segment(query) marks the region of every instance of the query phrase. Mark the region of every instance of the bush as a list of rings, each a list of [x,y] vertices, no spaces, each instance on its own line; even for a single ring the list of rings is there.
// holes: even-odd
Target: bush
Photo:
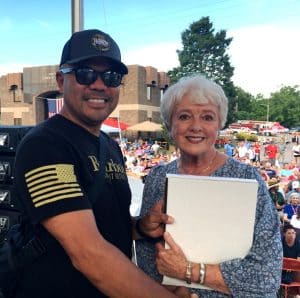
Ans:
[[[253,142],[257,141],[258,139],[257,135],[244,133],[242,132],[235,134],[235,137],[238,141],[243,140],[247,140]]]

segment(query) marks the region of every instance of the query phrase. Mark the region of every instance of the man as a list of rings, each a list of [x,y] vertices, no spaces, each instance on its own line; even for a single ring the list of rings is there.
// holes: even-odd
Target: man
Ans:
[[[272,165],[275,165],[276,160],[278,156],[279,152],[278,146],[274,143],[274,140],[271,140],[269,144],[266,145],[265,149],[266,155],[268,158],[268,159]]]
[[[158,141],[155,141],[153,145],[152,143],[151,150],[153,151],[154,155],[157,155],[158,154],[160,149],[161,149],[160,144],[159,146]]]
[[[289,182],[288,186],[290,189],[291,190],[286,193],[286,200],[289,200],[291,195],[291,194],[296,193],[298,193],[300,196],[300,185],[299,180],[294,180]]]
[[[229,139],[226,142],[225,146],[224,144],[224,153],[229,156],[232,157],[234,156],[235,148],[233,144],[232,143],[231,139]]]
[[[275,171],[273,164],[272,166],[271,162],[267,161],[266,161],[264,165],[264,169],[266,173],[270,179],[275,178],[277,175],[276,169]]]
[[[247,148],[245,141],[240,141],[238,144],[237,149],[236,147],[237,155],[238,159],[241,160],[246,156],[248,150],[248,146]]]
[[[276,178],[273,178],[268,181],[268,188],[270,196],[277,210],[281,220],[282,216],[283,218],[283,210],[285,203],[284,195],[282,193],[279,189],[280,184]]]
[[[119,87],[123,77],[128,71],[126,66],[122,63],[119,47],[109,35],[98,30],[85,30],[74,34],[65,45],[62,54],[59,70],[56,75],[59,90],[64,94],[64,104],[61,112],[32,129],[19,146],[16,158],[16,186],[25,219],[22,223],[24,238],[35,240],[34,250],[27,250],[26,263],[19,272],[18,286],[13,297],[22,298],[34,298],[131,297],[175,297],[175,295],[154,282],[133,265],[130,259],[132,241],[131,220],[129,212],[130,193],[122,156],[117,143],[105,136],[99,141],[100,128],[102,123],[117,106],[119,94]],[[101,155],[107,158],[102,162],[99,156],[99,146]],[[96,175],[104,168],[102,178]],[[166,216],[164,223],[169,222]],[[32,254],[36,254],[32,262]],[[33,242],[28,242],[27,248]]]
[[[288,224],[286,224],[283,228],[283,236],[282,240],[283,252],[283,256],[287,258],[300,259],[300,244],[298,239],[297,238],[296,230],[292,225]],[[300,275],[285,271],[283,271],[282,274],[282,282],[285,283],[289,283],[293,281],[300,281]]]

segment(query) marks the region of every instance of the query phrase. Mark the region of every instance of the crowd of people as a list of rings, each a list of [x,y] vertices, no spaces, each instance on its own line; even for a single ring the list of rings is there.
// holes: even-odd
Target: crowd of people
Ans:
[[[156,141],[148,140],[138,139],[132,142],[128,142],[123,139],[121,143],[117,140],[119,142],[121,150],[123,154],[127,172],[128,175],[134,176],[143,180],[143,182],[152,167],[158,165],[166,164],[175,159],[179,158],[179,151],[175,150],[170,153],[159,141],[155,140]]]
[[[257,168],[267,185],[272,200],[278,212],[282,225],[292,222],[296,229],[300,227],[296,220],[300,194],[300,166],[295,151],[297,144],[292,145],[289,150],[286,149],[288,144],[286,144],[284,149],[281,148],[283,144],[277,144],[272,138],[266,140],[266,142],[256,142],[250,143],[246,141],[241,141],[237,142],[236,146],[233,146],[231,141],[227,142],[224,147],[225,154],[231,154],[234,158],[238,159],[242,162],[249,164]],[[290,157],[284,160],[279,156],[283,154]]]
[[[281,226],[283,253],[285,257],[300,259],[300,244],[299,240],[300,232],[300,167],[297,149],[299,145],[293,139],[284,143],[277,141],[283,139],[276,136],[261,139],[260,141],[250,142],[246,140],[242,140],[238,141],[233,138],[228,138],[222,148],[218,147],[218,150],[235,159],[241,162],[252,166],[257,169],[265,183],[272,201],[277,211]],[[142,176],[144,180],[150,169],[154,166],[163,165],[169,163],[176,159],[180,158],[180,154],[178,150],[168,153],[160,147],[154,152],[152,146],[158,142],[151,143],[140,140],[131,145],[127,145],[129,150],[123,151],[125,157],[127,168],[129,174],[133,173]],[[288,274],[283,271],[282,281],[286,282],[294,280],[299,280],[299,276],[295,274]],[[146,161],[145,166],[142,165],[144,160]]]

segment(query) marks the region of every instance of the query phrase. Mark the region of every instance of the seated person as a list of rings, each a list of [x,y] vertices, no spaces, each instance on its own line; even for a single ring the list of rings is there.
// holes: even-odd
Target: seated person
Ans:
[[[290,223],[294,228],[299,229],[300,232],[300,208],[297,209],[297,214],[292,216]]]
[[[283,236],[282,240],[283,252],[283,256],[289,258],[300,259],[300,243],[297,237],[296,228],[289,224],[286,224],[283,228]]]
[[[266,173],[269,177],[271,180],[271,178],[275,178],[277,175],[277,173],[275,169],[271,163],[272,162],[266,161],[264,167],[264,169]]]
[[[283,252],[283,256],[287,258],[291,258],[300,260],[300,243],[298,239],[296,234],[296,230],[292,225],[286,224],[283,228],[283,236],[282,240]],[[282,273],[282,282],[285,283],[289,283],[293,281],[300,281],[300,277],[298,273],[296,274],[290,272],[284,271]]]
[[[282,211],[284,207],[285,203],[284,195],[282,193],[279,189],[280,184],[276,178],[273,178],[268,181],[268,187],[269,193],[274,204],[277,210],[278,211]]]
[[[292,193],[289,197],[289,204],[285,205],[284,209],[283,210],[284,216],[283,218],[284,222],[290,222],[292,216],[297,214],[297,212],[299,204],[299,199],[300,195],[297,193]]]
[[[279,176],[282,182],[283,181],[288,181],[289,177],[293,175],[293,168],[292,170],[290,164],[286,162],[285,164],[284,162],[283,168],[279,170]]]
[[[287,200],[291,194],[294,193],[298,193],[299,195],[300,191],[300,185],[299,180],[293,180],[288,183],[288,193],[287,191],[286,196]]]

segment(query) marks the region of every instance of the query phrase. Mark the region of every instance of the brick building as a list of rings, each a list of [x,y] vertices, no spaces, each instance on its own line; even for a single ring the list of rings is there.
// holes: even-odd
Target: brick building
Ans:
[[[10,73],[0,77],[0,125],[34,125],[42,121],[48,117],[48,103],[47,99],[62,97],[57,88],[55,76],[58,65],[48,65],[50,66],[27,67],[23,69],[23,73]],[[129,73],[125,78],[121,87],[119,104],[111,116],[120,118],[120,120],[130,125],[149,120],[160,124],[160,115],[159,108],[161,96],[171,81],[165,72],[159,72],[153,67],[149,66],[145,67],[137,65],[128,65]]]

